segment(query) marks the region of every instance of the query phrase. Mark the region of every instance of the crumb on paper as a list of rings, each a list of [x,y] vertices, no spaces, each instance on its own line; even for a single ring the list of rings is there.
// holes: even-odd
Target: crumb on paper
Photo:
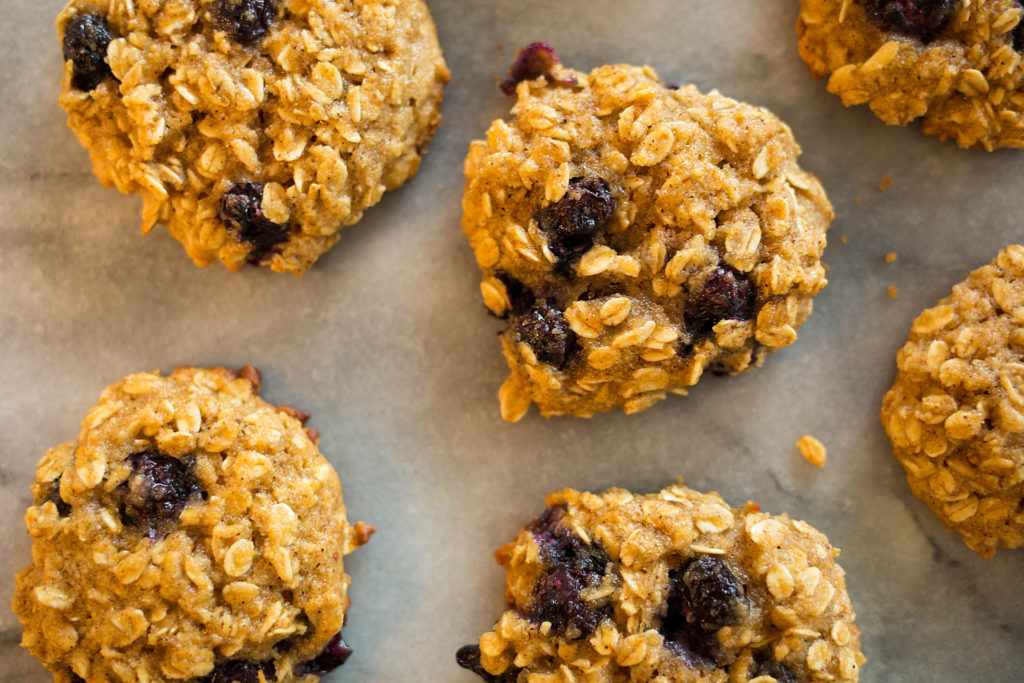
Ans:
[[[893,181],[890,177],[886,176],[881,181],[878,185],[878,187],[882,192],[886,191]]]
[[[438,183],[437,186],[437,188],[439,191],[444,189],[445,187],[444,183]]]
[[[859,205],[863,202],[862,201],[860,197],[856,197],[855,200],[855,204]]]
[[[896,299],[898,295],[898,290],[893,286],[891,285],[887,287],[887,292],[891,298]]]
[[[502,52],[503,48],[502,44],[496,44],[495,46],[495,50],[500,52],[501,50]]]
[[[843,235],[839,237],[840,244],[841,243],[846,245],[848,241],[847,236]]]
[[[810,435],[804,435],[795,443],[798,449],[805,460],[818,467],[823,467],[825,463],[827,454],[826,448],[820,440]]]
[[[885,256],[885,261],[888,263],[892,263],[896,261],[898,256],[896,252],[888,252]]]

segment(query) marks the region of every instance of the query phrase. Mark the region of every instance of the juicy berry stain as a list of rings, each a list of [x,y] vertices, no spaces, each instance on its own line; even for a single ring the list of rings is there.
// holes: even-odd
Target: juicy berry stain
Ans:
[[[536,298],[532,290],[519,280],[502,271],[499,270],[494,273],[495,278],[502,282],[505,286],[508,305],[510,311],[512,315],[521,315],[527,312],[533,305]]]
[[[64,60],[72,60],[72,86],[83,91],[91,91],[106,79],[114,77],[106,60],[107,50],[112,39],[108,24],[103,17],[93,13],[82,13],[73,17],[66,27],[62,41]]]
[[[541,42],[534,42],[520,50],[506,77],[501,80],[499,87],[503,93],[510,96],[515,94],[516,86],[519,82],[536,79],[541,76],[545,76],[550,80],[556,80],[553,74],[553,69],[561,62],[552,48]],[[562,82],[568,85],[575,84],[575,78],[568,78]]]
[[[599,584],[610,560],[600,547],[584,543],[575,533],[561,525],[564,507],[550,507],[528,527],[547,567],[540,577],[534,589],[530,618],[538,622],[549,621],[556,635],[589,635],[608,614],[607,608],[593,608],[579,596],[582,590]]]
[[[44,500],[53,502],[56,507],[60,517],[65,517],[71,512],[71,507],[68,503],[64,501],[60,495],[60,485],[62,477],[58,477],[52,484],[48,494]]]
[[[755,669],[752,677],[767,675],[773,677],[779,683],[797,683],[797,677],[789,668],[782,663],[774,660],[774,658],[769,650],[759,650],[754,653]]]
[[[515,319],[514,324],[520,339],[530,345],[539,360],[561,370],[577,349],[576,335],[570,328],[562,312],[544,300],[537,300],[527,312]]]
[[[1019,53],[1024,53],[1024,17],[1022,17],[1011,33],[1012,39],[1013,49]],[[1024,8],[1024,0],[1016,0],[1017,4],[1023,8]]]
[[[276,672],[272,661],[254,663],[241,660],[230,660],[219,663],[215,666],[212,672],[202,679],[201,683],[261,683],[259,677],[260,672],[264,673],[265,680],[269,682],[274,680]]]
[[[324,648],[314,659],[298,664],[294,670],[294,677],[299,678],[310,675],[322,676],[343,665],[352,653],[352,649],[346,645],[339,631],[328,643]]]
[[[487,683],[516,683],[520,669],[513,666],[508,667],[502,674],[497,675],[491,674],[484,669],[480,662],[481,654],[479,646],[475,645],[467,645],[460,648],[456,654],[456,660],[459,666],[478,675]]]
[[[932,41],[949,23],[956,13],[957,0],[865,0],[865,8],[868,16],[881,30],[894,32],[917,39],[926,44]]]
[[[666,616],[660,629],[668,644],[681,656],[694,663],[714,662],[719,658],[720,650],[715,634],[718,629],[741,622],[749,613],[749,603],[742,584],[725,561],[713,556],[703,555],[669,573],[670,586]]]
[[[253,44],[263,38],[276,14],[276,0],[216,0],[211,9],[211,17],[214,28],[223,31],[235,42],[245,45]]]
[[[252,246],[251,259],[258,262],[268,255],[276,245],[288,239],[289,227],[287,223],[283,225],[272,222],[263,214],[262,205],[263,185],[247,181],[233,184],[222,196],[218,205],[218,216],[230,235],[238,241],[246,242]]]
[[[696,334],[708,333],[720,320],[733,319],[743,320],[752,318],[755,301],[755,290],[750,278],[730,267],[719,265],[707,278],[701,290],[690,294],[686,304],[685,319],[687,327]]]
[[[132,470],[127,480],[117,488],[122,500],[121,513],[123,521],[128,525],[143,528],[151,538],[156,538],[165,527],[176,522],[189,499],[200,491],[189,465],[179,460],[150,450],[132,455],[130,459]]]
[[[556,268],[566,272],[593,244],[595,238],[615,211],[616,202],[607,184],[598,177],[577,177],[571,179],[565,195],[558,201],[540,210],[535,216],[539,226],[549,236],[549,247],[558,261]]]

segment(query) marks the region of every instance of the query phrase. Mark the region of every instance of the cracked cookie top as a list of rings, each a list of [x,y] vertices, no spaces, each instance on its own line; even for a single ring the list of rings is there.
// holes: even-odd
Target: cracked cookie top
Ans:
[[[260,376],[247,366],[240,374],[224,369],[180,368],[169,376],[134,374],[108,387],[85,418],[78,439],[50,449],[38,465],[33,502],[24,519],[33,541],[32,564],[17,575],[14,609],[24,625],[23,644],[53,672],[57,682],[125,680],[261,683],[314,680],[344,662],[349,650],[339,636],[349,601],[342,557],[367,539],[373,527],[347,523],[338,476],[317,448],[318,433],[302,428],[309,413],[270,404],[258,396]]]
[[[989,264],[972,272],[946,297],[916,317],[908,339],[897,355],[898,376],[882,402],[881,418],[914,493],[928,504],[950,529],[959,532],[968,546],[984,557],[992,557],[998,547],[1024,547],[1024,246],[1010,244]]]
[[[143,231],[162,222],[199,266],[219,260],[232,270],[254,262],[282,272],[302,273],[338,240],[338,230],[359,220],[365,210],[414,175],[438,122],[443,87],[449,78],[429,12],[422,0],[168,0],[164,2],[73,0],[56,19],[66,61],[61,100],[72,129],[92,156],[94,171],[103,183],[143,197]]]
[[[502,87],[518,97],[510,121],[495,120],[484,139],[472,142],[466,161],[462,224],[483,274],[481,289],[488,310],[509,322],[501,338],[511,374],[499,393],[502,416],[514,422],[535,402],[544,415],[569,414],[586,416],[620,407],[631,414],[697,382],[705,369],[735,374],[760,364],[767,353],[793,342],[812,307],[811,298],[827,283],[821,257],[832,209],[818,180],[796,164],[800,150],[788,127],[768,111],[690,86],[667,88],[650,67],[602,66],[588,74],[564,68],[548,47],[535,43],[522,51]]]
[[[801,11],[797,26],[800,54],[815,77],[828,77],[828,91],[841,96],[844,105],[868,104],[874,113],[886,123],[902,125],[920,118],[925,133],[956,141],[959,146],[992,150],[1001,147],[1024,148],[1024,5],[1018,0],[980,0],[974,3],[951,0],[801,0]]]
[[[863,658],[842,569],[833,560],[839,553],[820,532],[803,522],[761,512],[755,503],[732,509],[715,493],[704,494],[678,484],[651,495],[635,495],[617,488],[598,495],[569,489],[547,496],[547,509],[495,555],[507,571],[506,592],[508,607],[491,632],[458,651],[457,662],[488,681],[506,683],[582,681],[723,682],[790,683],[818,680],[856,681]]]

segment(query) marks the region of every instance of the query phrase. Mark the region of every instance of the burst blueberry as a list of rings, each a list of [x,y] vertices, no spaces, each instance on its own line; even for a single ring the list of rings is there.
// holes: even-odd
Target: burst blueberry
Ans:
[[[537,300],[526,313],[518,317],[514,322],[519,338],[527,343],[534,351],[538,359],[559,369],[563,368],[578,348],[575,334],[570,328],[562,312],[544,300]]]
[[[108,24],[104,18],[94,13],[83,13],[74,16],[66,26],[62,41],[64,60],[72,60],[72,86],[83,91],[91,91],[108,78],[112,78],[113,74],[107,61],[107,51],[112,38]]]
[[[274,223],[265,216],[262,209],[263,185],[246,181],[233,184],[222,196],[218,205],[218,216],[229,233],[235,240],[248,243],[252,248],[251,260],[260,261],[269,254],[275,246],[288,239],[289,233],[289,225]]]
[[[322,676],[343,665],[352,653],[352,649],[346,645],[339,631],[314,659],[298,664],[294,670],[294,677],[299,678],[310,675]]]
[[[876,26],[885,31],[892,31],[921,41],[926,44],[934,40],[956,15],[957,0],[865,0],[865,9],[868,16]]]
[[[264,680],[269,683],[274,680],[276,672],[272,661],[258,662],[251,662],[240,660],[229,660],[216,664],[212,672],[202,679],[201,683],[261,683],[259,674],[263,672]]]
[[[198,494],[200,490],[189,465],[181,460],[152,451],[146,451],[130,456],[131,471],[127,480],[117,488],[121,498],[121,515],[126,525],[143,529],[150,537],[155,538],[169,526],[176,522],[190,498]]]
[[[536,299],[534,292],[522,282],[503,271],[497,270],[494,275],[496,279],[503,283],[505,287],[508,307],[512,315],[521,315],[527,312],[533,305]]]
[[[728,625],[734,625],[741,622],[749,613],[749,603],[743,584],[733,572],[727,562],[713,555],[702,555],[688,563],[681,575],[681,582],[684,587],[682,595],[687,604],[688,609],[703,630],[716,630]]]
[[[555,80],[554,69],[561,62],[552,48],[541,42],[534,42],[521,49],[517,54],[507,76],[501,80],[499,87],[503,93],[510,96],[515,94],[517,84],[523,81],[536,79],[541,76],[545,76],[550,80]],[[575,82],[575,79],[569,78],[565,82],[570,84]]]
[[[49,501],[54,503],[60,517],[65,517],[71,512],[71,506],[63,500],[60,494],[60,483],[62,477],[58,477],[51,485],[51,487],[44,501]]]
[[[510,665],[502,674],[497,675],[491,674],[484,669],[481,663],[481,652],[478,645],[467,645],[460,648],[456,654],[456,661],[460,667],[471,671],[479,676],[487,683],[516,683],[521,669]]]
[[[720,321],[730,319],[744,320],[752,318],[755,302],[755,288],[747,276],[728,266],[719,265],[708,276],[701,289],[690,294],[686,302],[685,317],[687,328],[695,334],[706,334]]]
[[[263,39],[276,15],[276,0],[218,0],[211,6],[211,17],[214,28],[223,31],[234,41],[243,45],[251,45]]]
[[[595,239],[614,213],[616,202],[606,182],[599,177],[577,177],[571,179],[565,194],[560,200],[538,211],[535,217],[539,226],[548,235],[550,248],[557,261],[557,268],[565,271],[593,246]]]

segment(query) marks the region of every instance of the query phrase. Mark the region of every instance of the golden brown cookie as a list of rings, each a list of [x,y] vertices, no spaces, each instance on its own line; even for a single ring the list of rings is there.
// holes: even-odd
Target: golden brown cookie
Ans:
[[[617,488],[598,495],[567,489],[547,496],[548,509],[495,554],[507,571],[506,594],[508,608],[491,631],[457,653],[458,664],[498,683],[640,682],[671,683],[793,683],[809,681],[856,681],[864,659],[842,570],[833,560],[839,553],[822,534],[804,522],[763,513],[755,503],[732,509],[715,493],[703,494],[678,484],[653,495],[635,495]]]
[[[339,636],[349,602],[342,557],[367,540],[372,526],[347,523],[338,476],[316,447],[317,433],[302,427],[309,415],[285,406],[276,407],[259,398],[259,375],[249,367],[239,374],[225,369],[180,368],[170,375],[132,374],[107,388],[85,418],[78,439],[50,449],[38,465],[33,504],[24,518],[33,541],[32,564],[17,575],[13,608],[24,625],[23,644],[53,672],[56,683],[128,681],[211,683],[311,682],[344,662],[350,651]]]
[[[962,535],[967,545],[984,557],[991,557],[999,546],[1011,548],[1024,546],[1024,247],[1012,244],[1000,252],[992,263],[974,271],[945,298],[915,318],[909,338],[897,355],[898,374],[882,405],[881,418],[914,494],[923,499],[948,527]]]
[[[867,104],[885,123],[903,125],[920,118],[926,133],[955,140],[960,147],[978,147],[990,150],[1000,147],[1024,148],[1024,6],[1017,0],[978,0],[970,3],[953,0],[800,0],[801,11],[797,26],[800,53],[814,77],[828,77],[828,91],[840,96],[845,105]]]
[[[448,73],[429,12],[422,0],[167,0],[163,2],[108,2],[104,0],[73,0],[56,20],[66,58],[61,101],[73,130],[92,156],[94,171],[103,184],[143,196],[143,232],[162,222],[199,266],[219,259],[231,270],[256,262],[277,271],[301,274],[338,240],[338,230],[359,220],[365,210],[414,175],[440,119],[439,108]]]
[[[511,371],[499,394],[502,417],[515,422],[536,402],[542,414],[586,416],[618,408],[635,413],[696,383],[706,369],[735,374],[759,365],[767,354],[793,342],[812,308],[811,298],[827,283],[821,257],[832,209],[818,180],[796,164],[800,149],[787,126],[768,111],[690,86],[667,88],[650,67],[602,66],[588,74],[563,68],[548,47],[536,43],[523,50],[502,88],[518,96],[510,121],[495,120],[484,139],[472,142],[466,163],[462,224],[484,276],[480,287],[488,310],[509,322],[500,339]]]

